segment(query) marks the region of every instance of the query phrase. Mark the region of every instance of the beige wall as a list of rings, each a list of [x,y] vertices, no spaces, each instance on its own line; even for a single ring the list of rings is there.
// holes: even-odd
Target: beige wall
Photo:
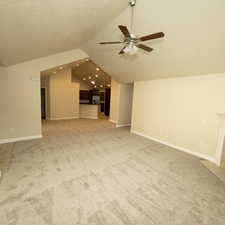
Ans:
[[[111,84],[111,95],[110,114],[110,121],[116,123],[116,125],[120,126],[121,125],[127,125],[131,123],[132,104],[133,94],[133,85],[129,84],[123,84],[118,82],[112,79]]]
[[[10,69],[5,69],[2,74],[0,74],[0,124],[0,143],[7,141],[12,138],[16,138],[28,136],[37,136],[41,134],[40,109],[40,84],[39,80],[31,80],[29,76],[25,73],[19,73],[8,70]]]
[[[73,83],[74,82],[80,83],[80,90],[91,90],[90,86],[88,86],[88,84],[81,80],[76,77],[77,76],[72,73],[72,78],[71,78]]]
[[[110,109],[110,120],[111,122],[116,123],[118,122],[119,108],[120,89],[120,83],[114,80],[112,80],[111,83],[111,92]]]
[[[69,51],[54,55],[34,60],[9,67],[0,70],[1,75],[0,78],[0,88],[1,92],[0,97],[0,143],[11,141],[15,139],[26,138],[41,135],[41,121],[40,98],[40,72],[57,66],[73,62],[88,57],[87,54],[79,49],[74,49],[76,50]]]
[[[118,116],[117,125],[127,125],[131,124],[132,107],[133,95],[133,84],[120,84],[120,88],[119,105],[119,111]]]
[[[219,118],[217,114],[218,112],[225,113],[225,74],[216,74],[212,75],[184,78],[179,78],[159,80],[149,81],[135,82],[134,91],[133,109],[132,130],[146,136],[148,136],[190,151],[199,155],[205,156],[214,161],[216,155],[219,127]]]
[[[54,120],[57,119],[75,118],[79,118],[79,96],[80,84],[71,81],[71,69],[65,69],[60,71],[56,74],[50,76],[49,82],[50,98],[50,119]]]

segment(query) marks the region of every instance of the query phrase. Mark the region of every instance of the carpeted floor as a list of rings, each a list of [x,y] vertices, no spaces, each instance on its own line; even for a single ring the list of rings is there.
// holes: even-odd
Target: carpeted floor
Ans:
[[[0,166],[3,170],[3,178],[0,185],[0,225],[225,225],[225,184],[200,163],[199,159],[135,135],[131,134],[127,128],[116,128],[106,120],[70,120],[68,121],[50,121],[43,124],[44,139],[0,145]]]
[[[222,156],[221,163],[220,167],[219,167],[216,165],[210,162],[205,160],[201,160],[201,161],[206,168],[207,168],[222,181],[223,181],[225,185],[225,142],[224,144],[224,148]]]
[[[221,163],[221,167],[224,169],[225,169],[225,139],[224,141],[223,150]]]

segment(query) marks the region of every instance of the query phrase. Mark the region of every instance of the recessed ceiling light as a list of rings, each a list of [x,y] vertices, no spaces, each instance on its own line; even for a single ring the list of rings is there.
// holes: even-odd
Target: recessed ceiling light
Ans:
[[[95,69],[98,71],[100,71],[100,69],[98,68]]]
[[[61,70],[64,68],[62,67],[58,68]]]
[[[95,85],[95,81],[91,81],[91,84]]]
[[[94,87],[95,88],[97,88],[96,84]]]
[[[83,78],[84,82],[86,79],[87,78]]]
[[[90,59],[86,59],[87,63],[89,60]]]
[[[53,73],[56,74],[58,72],[54,71]]]
[[[109,84],[106,86],[111,87],[111,85]]]
[[[101,89],[103,86],[104,85],[100,85]]]
[[[98,78],[98,74],[96,74],[95,77]]]
[[[91,76],[89,76],[89,79],[91,79]]]

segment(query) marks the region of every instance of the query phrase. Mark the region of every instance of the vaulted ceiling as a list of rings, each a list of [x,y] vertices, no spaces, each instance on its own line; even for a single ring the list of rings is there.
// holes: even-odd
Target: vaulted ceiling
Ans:
[[[111,83],[111,77],[106,73],[97,65],[91,60],[86,60],[84,62],[72,67],[72,78],[73,76],[74,80],[78,80],[83,82],[87,84],[90,88],[100,89],[110,87]]]
[[[81,48],[105,71],[115,79],[125,82],[184,76],[191,76],[218,73],[225,73],[225,12],[225,0],[175,0],[171,1],[159,0],[137,0],[135,11],[134,33],[139,36],[162,31],[167,35],[164,39],[146,42],[146,44],[154,48],[154,52],[146,53],[140,50],[138,54],[132,56],[126,55],[119,56],[118,53],[122,47],[121,45],[102,46],[97,43],[104,41],[115,41],[123,38],[117,26],[121,24],[130,26],[130,9],[128,5],[128,0],[69,0],[65,1],[59,0],[47,0],[43,1],[29,0],[5,0],[0,2],[0,65],[9,65],[76,48]]]
[[[60,0],[46,0],[42,1],[32,0],[5,0],[0,2],[0,28],[1,32],[0,37],[0,60],[2,65],[13,65],[25,61],[49,55],[79,47],[81,43],[86,41],[104,25],[120,13],[123,9],[127,7],[127,0],[68,0],[64,1]]]
[[[142,36],[148,34],[163,31],[166,35],[164,39],[151,41],[144,43],[155,49],[150,54],[140,50],[138,54],[132,56],[126,55],[119,56],[118,53],[121,49],[123,45],[97,45],[102,41],[115,41],[122,40],[122,35],[118,28],[118,24],[130,25],[130,18],[131,12],[129,7],[125,10],[109,24],[105,27],[88,42],[83,45],[83,50],[87,52],[91,58],[115,79],[125,82],[129,82],[139,80],[145,80],[185,76],[190,76],[219,73],[225,73],[225,0],[175,0],[171,1],[159,0],[137,0],[137,4],[135,11],[134,33],[138,36]]]

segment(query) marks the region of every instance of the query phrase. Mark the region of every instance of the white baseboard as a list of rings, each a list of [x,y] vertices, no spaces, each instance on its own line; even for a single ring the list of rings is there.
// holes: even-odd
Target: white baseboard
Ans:
[[[221,166],[221,162],[224,149],[225,132],[225,129],[224,128],[220,128],[219,131],[218,139],[217,144],[216,158],[216,162],[217,166],[221,167],[219,166]]]
[[[64,117],[60,118],[51,118],[49,119],[54,121],[55,120],[68,120],[75,119],[79,119],[79,117]]]
[[[109,122],[115,123],[116,124],[118,122],[110,119]]]
[[[216,159],[214,158],[200,153],[194,152],[188,149],[183,148],[167,142],[159,140],[159,139],[148,136],[138,132],[134,130],[131,130],[131,133],[133,133],[137,135],[141,136],[154,141],[170,147],[186,153],[196,156],[196,157],[210,161],[214,163],[216,163]]]
[[[118,124],[117,123],[116,128],[124,127],[128,127],[132,125],[130,124]]]
[[[85,116],[81,116],[80,119],[93,119],[97,120],[99,118],[97,117]]]
[[[10,143],[14,142],[23,141],[29,140],[38,139],[42,138],[42,135],[39,135],[35,136],[29,136],[25,137],[13,138],[4,139],[0,139],[0,144]]]

